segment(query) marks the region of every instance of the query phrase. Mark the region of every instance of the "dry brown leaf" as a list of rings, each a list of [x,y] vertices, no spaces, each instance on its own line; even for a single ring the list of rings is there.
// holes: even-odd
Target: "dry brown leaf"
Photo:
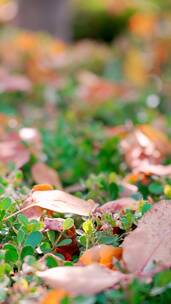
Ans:
[[[149,126],[151,125],[140,125],[139,128],[143,133],[146,136],[153,142],[156,147],[161,153],[162,154],[166,155],[170,153],[171,151],[171,143],[169,139],[164,132],[163,132],[158,129],[154,129],[156,128]]]
[[[39,162],[39,163],[34,164],[31,169],[32,175],[35,182],[39,184],[48,184],[52,185],[61,189],[61,185],[57,172],[53,169],[47,166],[46,164],[42,163]]]
[[[29,151],[28,150],[21,142],[21,140],[17,133],[11,133],[3,139],[0,143],[0,162],[4,163],[7,165],[9,162],[14,163],[17,168],[20,168],[29,161],[30,155]]]
[[[58,190],[52,190],[48,191],[37,191],[32,194],[32,198],[36,205],[44,209],[47,209],[55,212],[66,213],[71,213],[80,215],[84,216],[88,216],[93,211],[96,206],[96,204],[91,200],[86,201],[82,199],[76,197],[65,192]]]
[[[86,201],[82,199],[76,197],[65,192],[58,190],[50,190],[48,191],[36,191],[31,194],[27,199],[24,204],[23,208],[12,215],[10,217],[15,215],[21,212],[25,214],[27,217],[32,218],[39,218],[44,210],[61,213],[70,213],[83,216],[88,216],[94,211],[97,206],[97,205],[94,201],[90,200]]]
[[[171,165],[165,165],[167,166],[161,165],[154,165],[147,162],[142,163],[140,166],[139,166],[135,168],[134,172],[142,172],[146,174],[151,174],[161,176],[167,176],[171,175]]]
[[[106,268],[97,264],[86,266],[58,267],[49,269],[43,272],[38,272],[38,276],[42,278],[50,287],[55,288],[63,288],[72,294],[77,295],[83,294],[90,295],[98,293],[108,288],[112,287],[118,283],[128,278],[128,276],[118,271],[113,271]]]
[[[137,209],[138,203],[137,201],[131,198],[125,197],[126,198],[121,198],[114,201],[111,201],[106,203],[100,207],[95,210],[96,212],[105,213],[114,213],[124,209],[129,208],[135,210]]]
[[[159,130],[147,125],[142,125],[137,128],[124,139],[121,142],[121,147],[123,152],[125,156],[125,160],[129,167],[134,168],[139,167],[142,163],[147,162],[154,164],[160,164],[164,159],[167,155],[171,153],[171,143],[165,134],[160,131]]]
[[[23,214],[30,219],[35,219],[39,220],[42,215],[43,211],[43,209],[37,206],[30,206],[33,205],[29,202],[31,201],[26,201],[22,206],[21,210],[15,213],[17,214],[21,212]]]
[[[161,263],[167,267],[171,265],[171,207],[171,201],[166,202],[162,201],[163,202],[156,203],[150,211],[144,215],[142,219],[139,222],[138,227],[134,231],[130,232],[123,242],[123,260],[127,268],[130,272],[139,273],[144,273],[148,271],[153,261]]]

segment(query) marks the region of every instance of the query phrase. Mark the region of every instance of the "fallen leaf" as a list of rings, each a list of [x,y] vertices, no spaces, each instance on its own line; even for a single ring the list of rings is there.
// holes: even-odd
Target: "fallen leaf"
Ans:
[[[92,295],[100,292],[108,288],[112,287],[121,281],[128,279],[128,275],[126,275],[118,271],[113,271],[106,268],[97,264],[92,264],[94,265],[84,266],[60,267],[52,268],[42,272],[38,272],[37,275],[43,279],[50,287],[55,288],[63,288],[72,294],[77,295],[83,294],[86,295]]]
[[[33,185],[32,192],[38,191],[42,191],[53,190],[53,187],[51,185],[47,184],[38,184],[34,186]]]
[[[156,262],[161,263],[166,266],[170,266],[171,262],[171,224],[171,205],[170,201],[165,202],[164,201],[156,203],[149,212],[147,212],[139,222],[138,227],[127,236],[124,241],[122,246],[123,248],[123,260],[127,268],[130,272],[139,273],[143,273],[148,272],[152,262]]]
[[[62,254],[67,261],[71,261],[73,256],[79,254],[79,250],[77,241],[76,232],[75,226],[72,227],[66,231],[66,236],[69,237],[67,238],[72,240],[72,242],[70,244],[61,246],[60,244],[59,248],[57,243],[57,248],[55,250],[56,253]]]
[[[102,244],[93,247],[85,251],[79,259],[78,263],[81,265],[90,265],[96,263],[97,263],[109,268],[113,268],[113,264],[114,260],[120,260],[122,255],[122,248],[120,247],[115,247],[108,245]]]
[[[42,163],[39,162],[39,163],[34,164],[31,169],[32,175],[35,182],[39,184],[49,184],[56,187],[61,188],[61,185],[57,172],[53,169],[47,166],[46,164]]]
[[[58,244],[56,244],[56,247],[55,252],[58,253],[62,254],[65,258],[65,260],[72,260],[72,256],[79,253],[78,245],[77,242],[75,226],[73,224],[73,226],[65,231],[66,237],[73,241],[69,244],[67,244],[58,247]],[[44,231],[52,230],[60,232],[60,233],[64,231],[64,224],[65,220],[62,218],[45,218],[44,225],[45,223]],[[65,238],[63,238],[59,241],[65,240]]]
[[[12,133],[10,134],[0,141],[0,162],[4,163],[7,165],[9,162],[14,163],[17,168],[20,168],[29,161],[30,155],[29,151],[28,150],[21,142],[21,140],[17,133]]]
[[[139,130],[143,132],[143,134],[149,138],[160,152],[162,155],[166,155],[170,153],[171,151],[171,143],[169,139],[165,133],[160,130],[145,124],[146,125],[141,125],[139,126]]]
[[[161,176],[167,176],[171,175],[171,165],[159,165],[151,164],[147,162],[144,162],[134,169],[134,172],[142,172],[146,174],[151,174]]]
[[[147,125],[141,125],[132,132],[125,138],[121,142],[121,148],[124,154],[126,162],[130,168],[138,168],[142,163],[147,162],[154,164],[159,164],[163,161],[165,157],[171,153],[171,143],[165,134],[157,129]]]
[[[135,13],[137,14],[133,14],[133,15],[130,19],[129,24],[129,28],[134,34],[139,36],[142,37],[147,37],[153,35],[154,35],[156,24],[156,16],[151,14]]]
[[[39,220],[42,215],[43,211],[42,208],[41,208],[37,206],[32,206],[31,208],[30,203],[31,202],[27,202],[27,200],[23,205],[21,211],[20,209],[17,213],[16,211],[16,214],[20,213],[24,214],[27,218],[32,219],[34,219]]]
[[[25,215],[29,218],[40,218],[44,210],[61,213],[70,213],[83,216],[88,216],[94,211],[97,206],[97,204],[92,200],[84,201],[86,200],[81,199],[62,191],[58,190],[50,190],[46,191],[36,191],[30,194],[30,196],[28,197],[20,210],[14,213],[8,217],[3,220],[6,220],[20,213],[26,214]]]
[[[63,231],[63,227],[64,219],[62,218],[45,218],[44,222],[45,228],[44,226],[45,231],[49,230],[53,230],[56,231],[61,232]]]
[[[104,213],[115,213],[121,210],[129,208],[135,210],[137,209],[138,203],[136,200],[126,197],[125,198],[121,198],[114,201],[112,201],[108,202],[101,206],[96,209],[95,212]]]
[[[44,209],[50,210],[55,212],[64,213],[70,213],[79,215],[84,216],[89,216],[92,212],[96,206],[96,204],[91,200],[86,201],[82,199],[76,197],[65,192],[58,190],[51,190],[49,191],[38,191],[34,192],[31,196],[35,205],[40,207]]]
[[[26,200],[22,206],[22,213],[27,217],[31,219],[40,219],[41,216],[43,211],[42,208],[36,206],[32,207],[30,207],[30,199]],[[47,184],[40,184],[33,186],[32,191],[33,192],[38,191],[42,191],[53,190],[53,187],[51,185]],[[49,212],[51,216],[51,211],[49,211]]]

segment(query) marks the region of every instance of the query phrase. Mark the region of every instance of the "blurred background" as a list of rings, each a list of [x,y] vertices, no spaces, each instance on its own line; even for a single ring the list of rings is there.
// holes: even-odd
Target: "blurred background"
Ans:
[[[73,71],[83,68],[117,84],[122,84],[122,91],[130,91],[123,97],[133,100],[137,94],[139,89],[143,87],[143,94],[149,91],[160,95],[161,100],[164,95],[165,107],[170,109],[170,98],[171,94],[170,79],[171,62],[170,58],[171,48],[171,4],[170,0],[64,0],[0,0],[0,55],[1,65],[10,70],[10,73],[18,72],[23,73],[34,83],[41,83],[45,78],[52,82],[52,78],[64,76],[69,71],[73,77]],[[86,83],[93,80],[90,74],[80,78],[75,74],[78,82]]]
[[[92,163],[95,163],[94,172],[117,170],[121,163],[116,141],[109,140],[119,134],[123,135],[133,127],[146,124],[171,135],[171,0],[36,0],[0,0],[0,135],[4,136],[2,125],[15,132],[22,127],[33,128],[43,133],[44,153],[42,160],[59,172],[63,183],[67,185],[77,182],[80,178],[88,176],[92,169]],[[151,131],[154,140],[158,131]],[[97,161],[97,152],[101,161]]]
[[[131,20],[133,20],[132,27],[134,21],[134,31],[137,27],[137,33],[149,35],[152,29],[154,31],[154,23],[158,21],[158,32],[164,30],[165,26],[169,29],[170,25],[170,7],[171,5],[169,0],[162,1],[162,0],[87,0],[52,0],[48,1],[44,0],[0,0],[0,18],[1,26],[8,23],[27,29],[38,31],[46,31],[66,40],[71,39],[76,40],[86,38],[91,38],[110,42],[119,35],[128,30]]]

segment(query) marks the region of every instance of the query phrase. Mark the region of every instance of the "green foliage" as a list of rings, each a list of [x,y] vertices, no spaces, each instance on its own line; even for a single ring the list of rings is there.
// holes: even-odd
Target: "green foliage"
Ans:
[[[25,245],[27,246],[31,246],[34,249],[40,244],[43,238],[43,235],[38,231],[33,231],[33,232],[29,234],[25,241]]]
[[[69,218],[65,219],[65,220],[63,224],[63,227],[64,231],[69,229],[73,227],[74,223],[74,220],[72,218]]]

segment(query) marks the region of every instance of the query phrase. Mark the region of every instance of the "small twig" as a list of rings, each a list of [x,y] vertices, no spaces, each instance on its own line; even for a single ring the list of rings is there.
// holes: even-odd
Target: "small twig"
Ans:
[[[3,221],[5,221],[21,213],[22,212],[27,210],[31,208],[31,207],[35,207],[36,206],[35,203],[32,204],[24,208],[19,210],[12,214],[3,219]]]

